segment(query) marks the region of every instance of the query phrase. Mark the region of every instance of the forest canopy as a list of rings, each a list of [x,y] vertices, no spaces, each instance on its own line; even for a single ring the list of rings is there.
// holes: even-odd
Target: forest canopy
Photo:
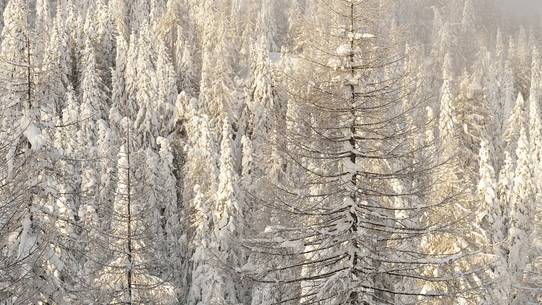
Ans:
[[[533,0],[101,0],[0,0],[0,233],[0,305],[313,305],[521,305],[542,304],[542,112],[541,3]]]

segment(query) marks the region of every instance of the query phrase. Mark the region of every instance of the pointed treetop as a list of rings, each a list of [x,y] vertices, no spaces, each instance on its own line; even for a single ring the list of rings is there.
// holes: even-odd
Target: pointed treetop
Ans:
[[[442,74],[443,80],[451,80],[453,77],[453,63],[451,54],[448,52],[447,52],[444,57],[442,69]]]
[[[472,0],[465,0],[464,6],[463,8],[462,19],[461,23],[464,32],[470,31],[474,31],[475,21],[476,16],[475,15],[475,9]]]
[[[534,47],[532,51],[531,73],[530,90],[530,94],[529,98],[534,101],[538,101],[540,93],[542,69],[540,58],[540,53],[538,48]]]
[[[478,192],[481,198],[483,206],[482,207],[482,213],[480,213],[476,216],[481,220],[485,214],[491,213],[492,209],[496,209],[496,203],[497,195],[495,173],[492,163],[491,157],[492,153],[491,145],[487,139],[483,138],[481,144],[479,155],[480,159],[479,170],[479,175]]]
[[[520,135],[518,140],[518,144],[516,150],[516,155],[519,164],[522,160],[527,166],[531,163],[528,161],[529,151],[529,145],[530,145],[529,141],[525,127],[522,127],[520,131]]]

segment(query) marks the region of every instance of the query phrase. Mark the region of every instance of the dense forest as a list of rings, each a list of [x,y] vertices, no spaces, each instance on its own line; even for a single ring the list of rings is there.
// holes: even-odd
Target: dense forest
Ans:
[[[542,305],[542,27],[541,16],[527,10],[514,12],[496,0],[0,0],[0,139],[0,305],[417,305]]]

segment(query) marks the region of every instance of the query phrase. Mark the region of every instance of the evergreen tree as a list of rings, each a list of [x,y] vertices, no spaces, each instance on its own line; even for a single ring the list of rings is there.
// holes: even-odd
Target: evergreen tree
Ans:
[[[443,68],[443,83],[441,88],[440,99],[439,133],[441,141],[441,146],[450,145],[450,139],[452,143],[455,136],[455,127],[456,129],[454,106],[454,97],[452,92],[451,57],[448,53],[445,57]]]
[[[192,305],[215,304],[224,301],[223,286],[226,285],[219,269],[219,264],[215,256],[215,252],[218,247],[213,235],[215,226],[212,212],[215,205],[217,190],[218,167],[216,154],[217,150],[214,143],[206,117],[201,117],[193,112],[187,129],[194,131],[189,133],[190,137],[191,147],[187,155],[187,161],[185,166],[186,180],[185,190],[191,190],[186,194],[191,200],[190,206],[194,211],[191,224],[194,232],[191,241],[191,248],[194,249],[191,259],[192,264],[191,283],[187,298],[187,304]]]
[[[540,210],[542,187],[542,127],[540,105],[539,16],[512,16],[501,1],[483,0],[344,0],[340,1],[276,0],[0,0],[0,179],[0,305],[142,304],[225,305],[392,304],[530,305],[540,303],[542,248]]]
[[[461,54],[463,58],[465,66],[474,60],[476,54],[480,48],[476,37],[477,33],[476,28],[476,12],[473,0],[465,0],[462,12],[461,25],[461,44],[462,50]],[[466,37],[470,37],[467,40]]]
[[[130,38],[127,53],[126,68],[124,72],[125,82],[125,86],[127,102],[126,107],[119,107],[119,111],[126,117],[133,119],[135,119],[140,107],[139,103],[137,99],[138,91],[138,40],[136,35],[133,32]]]
[[[508,119],[506,123],[506,127],[504,135],[503,135],[506,146],[506,150],[510,153],[514,153],[519,137],[519,131],[527,127],[528,116],[524,98],[520,92],[517,97],[515,105],[513,111]]]
[[[278,29],[274,13],[275,6],[274,4],[276,1],[263,0],[260,6],[260,10],[258,18],[258,27],[257,32],[263,34],[265,38],[265,49],[269,51],[279,51],[277,39],[276,37]]]
[[[113,19],[111,15],[110,9],[105,0],[98,0],[95,6],[94,14],[92,18],[95,23],[94,29],[96,30],[95,37],[94,46],[97,50],[96,55],[97,66],[99,71],[101,72],[100,77],[103,81],[103,83],[107,88],[111,88],[111,78],[110,67],[113,67],[115,53],[114,34],[113,36],[114,28]]]
[[[243,239],[244,230],[245,208],[240,197],[239,179],[238,178],[233,157],[232,136],[231,127],[229,122],[226,118],[223,123],[220,162],[220,173],[218,179],[218,188],[216,208],[218,213],[216,219],[213,220],[217,246],[220,252],[219,256],[221,263],[230,268],[237,269],[245,263],[244,253],[241,250],[241,246],[238,242]],[[224,279],[223,296],[215,296],[222,299],[225,304],[230,303],[235,304],[240,302],[239,299],[242,291],[242,287],[239,282],[231,279],[226,272]]]
[[[123,116],[127,117],[131,117],[131,113],[130,109],[134,109],[134,106],[129,104],[129,101],[127,83],[128,57],[128,41],[121,35],[117,35],[116,40],[116,48],[115,67],[112,73],[112,82],[111,99],[112,105],[121,111]],[[134,75],[130,75],[131,77],[135,77]]]
[[[170,277],[177,287],[185,287],[187,284],[187,273],[188,261],[187,254],[186,233],[180,223],[185,220],[181,212],[182,204],[177,196],[177,181],[174,175],[175,169],[174,162],[173,149],[169,141],[164,138],[158,138],[157,141],[160,148],[159,154],[160,158],[160,179],[161,183],[156,187],[162,194],[160,201],[162,208],[161,225],[164,238],[165,252],[171,265],[175,267],[170,272]]]
[[[265,160],[269,160],[269,152],[264,147],[268,147],[271,134],[275,128],[273,125],[274,119],[278,117],[278,113],[279,109],[275,100],[276,98],[273,88],[272,73],[269,61],[268,52],[263,39],[255,48],[254,61],[252,71],[253,77],[250,98],[246,104],[246,110],[248,113],[246,116],[247,124],[245,132],[251,140],[254,150],[258,154],[254,156],[255,158],[256,168],[261,168],[265,164]]]
[[[521,128],[520,134],[516,150],[517,163],[511,193],[511,213],[510,217],[509,250],[509,256],[508,260],[510,272],[511,286],[510,304],[524,304],[529,302],[526,293],[522,291],[523,284],[526,279],[526,267],[532,255],[529,243],[533,229],[532,225],[533,223],[533,206],[535,190],[533,183],[533,177],[529,154],[529,141],[525,129]]]
[[[2,215],[0,219],[0,237],[3,250],[0,256],[0,281],[2,285],[1,298],[10,302],[17,302],[21,299],[31,303],[52,300],[56,282],[48,283],[53,276],[46,267],[55,256],[46,257],[42,254],[55,246],[46,240],[51,236],[51,222],[44,214],[44,208],[52,204],[51,197],[53,183],[50,168],[55,160],[52,156],[52,149],[46,136],[42,131],[40,112],[43,103],[37,98],[35,76],[38,69],[34,54],[35,47],[34,34],[30,26],[30,13],[27,1],[14,0],[8,2],[3,13],[4,26],[0,38],[0,85],[2,92],[0,96],[0,104],[2,108],[0,136],[2,144],[3,156],[1,197]]]
[[[153,275],[154,271],[160,264],[153,249],[152,234],[156,222],[146,211],[146,203],[154,206],[158,203],[142,182],[149,178],[145,168],[135,166],[140,162],[145,162],[146,157],[143,152],[133,151],[134,143],[130,136],[131,122],[125,118],[123,125],[126,135],[118,155],[117,172],[117,185],[113,207],[109,212],[112,213],[111,228],[109,236],[109,245],[108,257],[102,257],[103,266],[96,276],[96,282],[101,293],[96,296],[96,301],[105,304],[113,304],[119,302],[130,304],[146,303],[159,304],[176,304],[175,290],[173,286],[165,280]]]
[[[411,204],[419,206],[418,197],[409,199],[407,193],[421,194],[420,185],[411,188],[406,180],[411,178],[415,168],[400,159],[411,152],[402,139],[413,131],[404,131],[399,126],[405,122],[405,114],[397,109],[398,105],[391,102],[400,90],[401,78],[386,78],[385,69],[390,61],[389,53],[382,51],[378,29],[372,27],[380,16],[375,2],[334,2],[330,3],[310,3],[310,15],[304,29],[306,35],[314,35],[304,41],[294,69],[286,78],[293,81],[293,90],[289,91],[290,102],[306,111],[307,115],[287,117],[301,128],[294,128],[287,134],[290,165],[302,173],[300,180],[279,187],[271,201],[278,211],[292,212],[292,226],[284,230],[291,232],[286,240],[277,239],[274,247],[292,245],[300,261],[275,268],[255,280],[272,285],[277,281],[273,276],[280,272],[301,268],[303,272],[279,282],[287,284],[299,283],[302,288],[301,293],[282,300],[299,299],[301,303],[352,304],[372,304],[393,303],[417,296],[438,295],[439,291],[416,290],[414,285],[406,291],[399,283],[415,277],[429,284],[433,276],[436,282],[453,268],[431,264],[431,258],[420,254],[428,252],[420,250],[421,238],[436,239],[445,234],[428,233],[421,228],[422,210],[413,211],[408,208]],[[420,275],[410,268],[401,265],[415,262],[420,266],[418,270],[431,266],[438,270]],[[410,249],[419,255],[404,257],[399,249]],[[426,227],[441,224],[441,217],[427,221]],[[429,163],[415,170],[418,174],[426,172]],[[443,208],[438,211],[448,215],[452,209]],[[434,255],[452,255],[444,251],[438,251]],[[446,199],[436,205],[446,205]],[[429,208],[426,213],[437,213]],[[399,219],[411,219],[405,223]],[[395,272],[391,270],[410,270]]]
[[[159,135],[158,108],[157,99],[158,85],[156,81],[156,71],[154,67],[155,61],[151,45],[151,35],[148,23],[143,23],[137,42],[137,60],[136,64],[137,78],[130,81],[135,82],[136,89],[135,98],[139,107],[134,123],[139,137],[138,142],[142,144],[145,143],[152,143],[155,137]],[[154,146],[155,144],[150,144]]]
[[[541,174],[539,167],[542,155],[542,125],[540,109],[540,81],[542,69],[540,62],[540,55],[537,49],[534,49],[532,57],[533,61],[531,71],[531,83],[529,97],[529,128],[530,150],[529,154],[532,159],[533,169],[533,175],[535,175],[535,181],[539,181],[538,178]],[[536,190],[540,190],[541,184],[535,182],[534,186]]]
[[[158,126],[159,130],[159,135],[166,137],[170,135],[173,131],[175,123],[175,106],[177,95],[177,83],[175,71],[166,47],[165,43],[162,39],[158,48],[158,53],[156,67],[156,74],[158,87],[157,92],[158,103],[157,108],[159,118],[160,126]]]
[[[36,4],[36,10],[35,25],[34,25],[36,33],[40,33],[34,38],[40,41],[40,45],[46,45],[49,39],[49,35],[52,24],[52,18],[49,5],[49,1],[45,0],[37,0],[35,6]]]
[[[506,299],[509,287],[508,279],[507,254],[507,249],[505,239],[507,235],[507,231],[505,225],[507,209],[498,198],[498,192],[495,174],[492,163],[491,156],[492,152],[490,143],[486,140],[482,140],[480,151],[480,177],[478,185],[478,194],[480,198],[481,205],[477,215],[478,220],[484,232],[485,241],[490,260],[492,265],[490,276],[493,280],[497,281],[494,286],[491,286],[484,298],[484,304],[507,304]]]
[[[212,121],[212,128],[218,134],[220,134],[221,123],[224,117],[227,117],[231,122],[235,122],[235,118],[241,107],[234,78],[234,65],[233,48],[229,41],[229,33],[226,19],[217,14],[217,20],[209,20],[205,25],[205,31],[203,35],[205,43],[203,47],[200,89],[199,91],[202,108]]]
[[[194,266],[192,273],[192,282],[187,300],[187,304],[192,305],[215,304],[223,304],[223,293],[224,279],[220,277],[217,270],[217,266],[212,263],[215,259],[212,251],[215,246],[210,240],[210,235],[212,222],[209,218],[210,211],[208,210],[209,202],[204,200],[205,196],[201,193],[198,185],[193,189],[194,197],[192,204],[195,209],[193,222],[197,225],[194,238],[195,242],[197,246],[191,259]]]
[[[95,124],[97,120],[103,119],[107,119],[109,112],[109,104],[107,90],[98,72],[94,47],[93,47],[91,42],[87,40],[84,53],[84,69],[82,74],[81,87],[81,99],[83,119],[82,124],[82,129],[90,135],[91,134],[95,133]],[[94,135],[93,137],[93,141],[95,141]]]
[[[66,104],[65,97],[66,92],[69,92],[68,88],[73,86],[69,83],[70,71],[70,58],[68,40],[69,38],[65,24],[62,21],[61,11],[57,9],[57,14],[51,27],[50,40],[45,42],[46,50],[43,61],[43,66],[46,72],[41,81],[43,84],[43,98],[51,101],[52,107],[50,115],[55,116],[62,116],[62,110]]]

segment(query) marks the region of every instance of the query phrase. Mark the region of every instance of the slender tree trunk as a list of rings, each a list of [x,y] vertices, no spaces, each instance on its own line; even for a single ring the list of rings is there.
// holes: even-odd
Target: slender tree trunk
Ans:
[[[28,109],[28,111],[31,111],[32,107],[33,107],[31,97],[32,99],[32,92],[31,65],[31,59],[30,40],[29,33],[26,34],[27,52],[27,64],[28,62],[27,71],[27,84],[28,82],[27,89]]]
[[[350,195],[353,207],[350,208],[350,215],[352,219],[351,234],[352,232],[352,243],[354,250],[352,261],[352,266],[354,274],[356,273],[356,268],[358,261],[358,253],[359,247],[357,242],[358,220],[354,207],[358,205],[357,184],[357,173],[352,173],[350,178],[352,190]],[[357,161],[356,150],[356,141],[355,137],[356,131],[356,93],[355,86],[352,82],[349,86],[351,101],[351,112],[352,124],[350,130],[351,133],[349,141],[351,150],[349,158],[350,158],[351,165],[355,166]],[[353,50],[354,50],[354,41],[351,37],[350,42],[350,48],[352,51],[349,56],[351,77],[354,78],[355,74],[355,62]],[[353,1],[350,5],[350,33],[354,35],[354,4]],[[357,290],[350,293],[350,303],[353,305],[357,305],[359,297]]]
[[[128,163],[127,174],[127,243],[127,260],[128,258],[127,279],[128,305],[132,305],[132,292],[133,270],[133,258],[131,223],[131,175],[130,171],[131,167],[130,158],[130,131],[128,127],[127,146],[127,159]]]

